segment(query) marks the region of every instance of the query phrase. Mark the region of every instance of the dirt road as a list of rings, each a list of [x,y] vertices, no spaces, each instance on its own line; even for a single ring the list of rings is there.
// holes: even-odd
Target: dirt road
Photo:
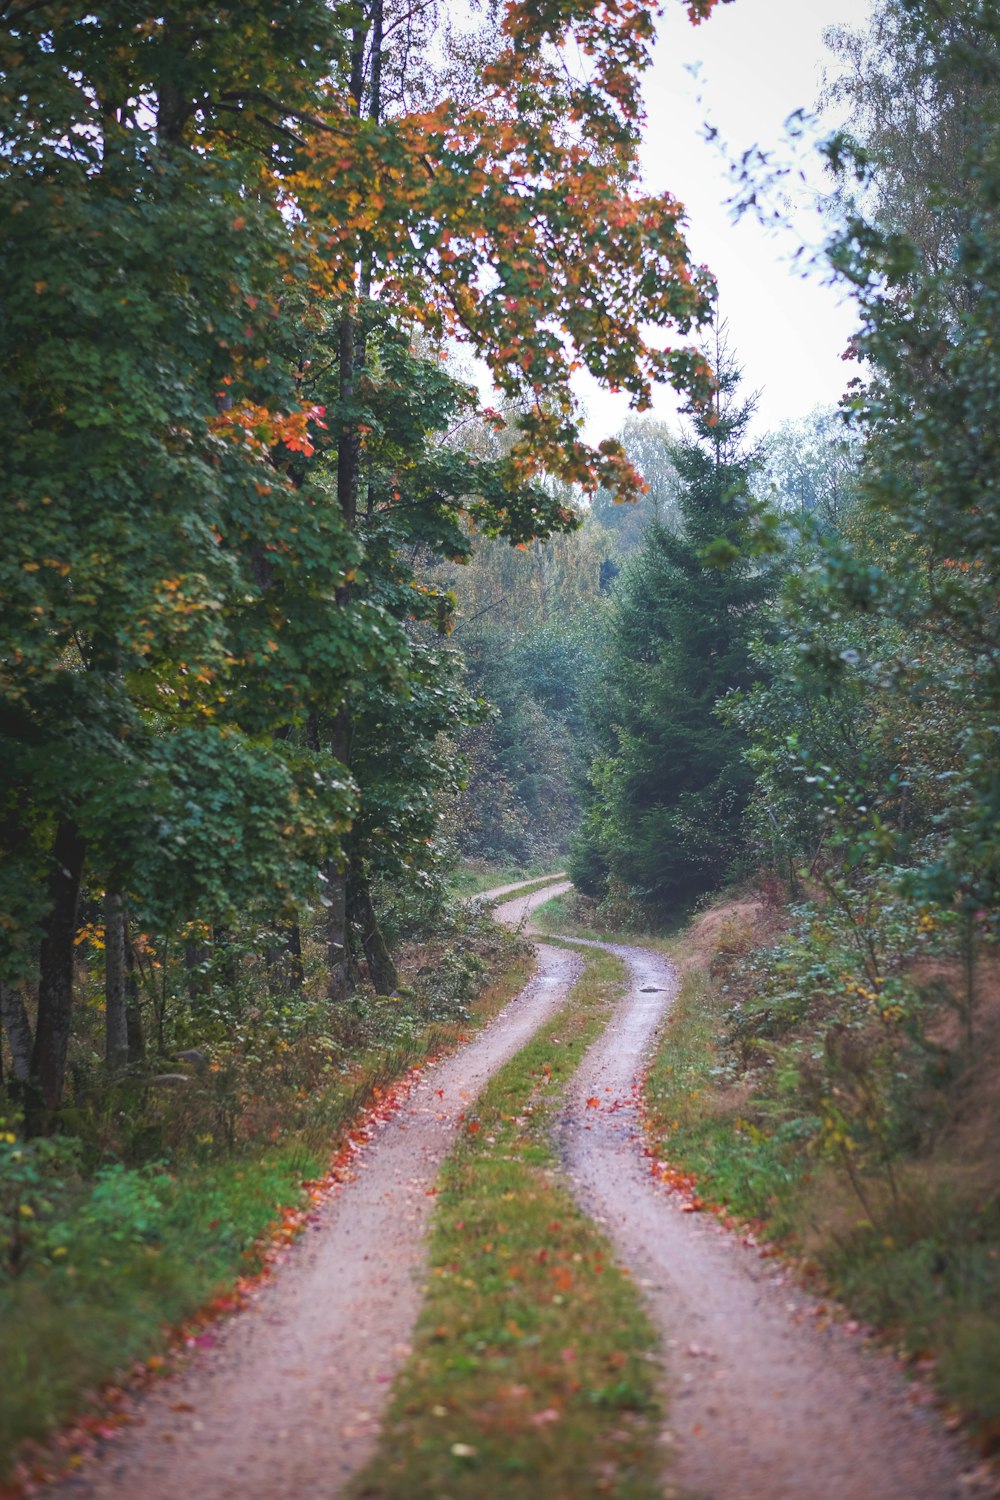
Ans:
[[[541,944],[534,979],[471,1043],[432,1068],[358,1159],[357,1175],[325,1208],[311,1233],[291,1250],[287,1262],[244,1312],[219,1326],[214,1348],[198,1349],[187,1368],[143,1398],[135,1420],[106,1454],[48,1492],[56,1500],[78,1495],[104,1500],[285,1500],[289,1497],[332,1496],[373,1451],[376,1428],[417,1314],[434,1183],[461,1115],[489,1078],[562,1003],[582,964],[576,956]],[[532,896],[520,897],[497,911],[514,926],[563,884]]]
[[[686,1214],[654,1180],[643,1152],[637,1106],[641,1068],[675,989],[668,962],[647,950],[614,945],[607,945],[627,963],[632,981],[606,1033],[588,1051],[570,1089],[558,1136],[562,1156],[581,1205],[599,1219],[644,1293],[661,1334],[670,1393],[667,1444],[673,1456],[664,1493],[690,1500],[952,1500],[975,1493],[961,1481],[964,1453],[944,1433],[934,1415],[912,1405],[894,1365],[882,1356],[864,1353],[836,1324],[820,1332],[807,1299],[779,1271],[704,1216]],[[288,1496],[334,1495],[373,1451],[377,1426],[418,1310],[433,1186],[461,1115],[491,1074],[559,1007],[581,965],[578,956],[541,942],[535,979],[478,1038],[429,1072],[358,1160],[357,1178],[345,1186],[249,1310],[221,1326],[215,1348],[198,1351],[188,1368],[144,1399],[137,1419],[108,1454],[50,1492],[51,1500],[83,1495],[96,1500],[284,1500]],[[496,914],[515,927],[568,882],[505,901]]]
[[[654,1178],[643,1155],[638,1108],[638,1079],[657,1027],[673,997],[676,977],[666,960],[644,949],[601,944],[624,959],[631,974],[631,985],[611,1025],[587,1053],[573,1081],[560,1130],[561,1151],[580,1204],[601,1222],[621,1261],[636,1277],[663,1338],[669,1386],[670,1479],[686,1500],[948,1500],[971,1493],[960,1477],[969,1456],[947,1437],[935,1413],[914,1406],[893,1363],[879,1353],[866,1353],[838,1324],[819,1332],[810,1299],[787,1280],[774,1261],[762,1259],[706,1215],[688,1214]],[[594,1096],[603,1102],[598,1110],[586,1105]]]

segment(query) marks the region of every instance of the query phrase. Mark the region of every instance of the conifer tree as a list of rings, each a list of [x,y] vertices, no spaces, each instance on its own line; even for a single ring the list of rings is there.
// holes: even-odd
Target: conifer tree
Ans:
[[[674,447],[671,456],[679,478],[679,526],[653,522],[635,559],[625,568],[616,592],[605,673],[595,709],[598,746],[585,791],[585,817],[570,869],[581,888],[597,892],[611,875],[660,907],[689,898],[719,882],[739,849],[741,819],[751,781],[740,730],[718,718],[715,707],[728,692],[749,686],[755,674],[748,647],[771,587],[769,570],[739,552],[750,514],[748,485],[759,460],[746,435],[755,402],[738,397],[739,372],[722,346],[717,364],[718,394],[713,410],[695,419],[692,436]]]

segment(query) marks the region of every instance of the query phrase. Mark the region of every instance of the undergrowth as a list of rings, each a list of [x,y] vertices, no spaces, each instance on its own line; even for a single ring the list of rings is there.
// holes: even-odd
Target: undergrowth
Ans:
[[[612,955],[587,953],[585,972],[563,1010],[493,1079],[467,1116],[457,1149],[443,1169],[431,1248],[431,1273],[412,1355],[399,1382],[376,1456],[350,1489],[356,1500],[471,1498],[575,1500],[601,1495],[633,1500],[660,1494],[654,1337],[631,1282],[612,1262],[607,1240],[577,1207],[558,1174],[550,1134],[566,1086],[586,1045],[600,1030],[621,987],[624,968]]]
[[[753,1221],[822,1278],[859,1318],[887,1332],[905,1352],[932,1369],[943,1394],[974,1421],[987,1448],[1000,1439],[1000,1178],[995,1155],[1000,1025],[992,935],[980,932],[974,983],[970,989],[966,924],[864,891],[856,902],[789,908],[781,941],[762,941],[743,917],[714,922],[710,944],[698,940],[698,922],[678,949],[682,987],[647,1079],[646,1104],[654,1146],[672,1167],[695,1174],[699,1196]]]
[[[636,904],[616,901],[598,902],[572,889],[536,908],[532,915],[532,924],[547,935],[558,934],[611,943],[638,942],[657,951],[666,952],[668,939],[675,927],[661,924],[658,930],[652,930],[652,915]]]
[[[321,1028],[262,1037],[261,1024],[216,1043],[186,1082],[147,1091],[141,1134],[107,1096],[77,1116],[77,1133],[23,1140],[14,1117],[0,1123],[0,1474],[4,1474],[21,1439],[38,1438],[73,1414],[103,1383],[122,1380],[133,1361],[156,1355],[170,1339],[170,1331],[257,1264],[259,1243],[288,1209],[304,1202],[303,1183],[321,1171],[358,1115],[407,1068],[450,1046],[494,1014],[525,984],[531,955],[508,935],[482,922],[474,934],[465,928],[420,955],[434,971],[427,983],[414,973],[396,998],[358,994]],[[137,1158],[152,1143],[153,1159]]]

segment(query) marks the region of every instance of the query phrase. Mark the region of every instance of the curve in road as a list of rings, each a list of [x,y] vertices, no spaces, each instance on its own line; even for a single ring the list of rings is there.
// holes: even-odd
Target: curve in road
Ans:
[[[788,1281],[775,1261],[763,1259],[707,1215],[683,1213],[677,1200],[655,1181],[645,1154],[639,1107],[642,1074],[657,1030],[674,997],[677,976],[667,960],[651,951],[624,945],[596,943],[624,960],[630,972],[629,988],[608,1028],[587,1052],[571,1084],[559,1134],[561,1153],[579,1202],[605,1229],[621,1261],[637,1279],[663,1340],[669,1377],[669,1439],[675,1455],[669,1477],[688,1500],[932,1500],[950,1500],[970,1493],[961,1473],[969,1458],[944,1431],[935,1412],[913,1405],[894,1362],[879,1352],[865,1352],[837,1323],[818,1331],[811,1298]]]
[[[473,1040],[431,1068],[359,1157],[359,1172],[324,1206],[311,1234],[293,1248],[279,1273],[256,1294],[249,1308],[217,1327],[212,1348],[199,1348],[183,1372],[151,1390],[137,1405],[136,1418],[102,1457],[46,1492],[55,1500],[84,1496],[99,1500],[287,1500],[288,1496],[335,1495],[372,1453],[379,1420],[417,1315],[435,1181],[463,1113],[489,1079],[563,1003],[582,965],[577,955],[541,944],[534,976],[524,990]],[[514,924],[565,883],[509,903],[498,911]]]

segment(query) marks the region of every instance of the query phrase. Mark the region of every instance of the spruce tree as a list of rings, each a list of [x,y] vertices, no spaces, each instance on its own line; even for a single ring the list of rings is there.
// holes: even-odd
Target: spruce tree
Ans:
[[[595,705],[598,750],[593,760],[586,792],[584,824],[576,844],[572,870],[579,885],[594,892],[611,875],[660,908],[689,899],[721,881],[739,851],[742,816],[752,781],[739,728],[718,718],[715,706],[732,690],[749,688],[756,674],[748,647],[771,589],[770,570],[742,552],[751,505],[748,485],[760,460],[746,437],[755,402],[738,397],[740,373],[722,346],[717,364],[719,389],[712,409],[695,418],[691,436],[674,447],[671,457],[679,478],[679,526],[651,523],[638,554],[625,569],[616,589],[605,674]]]

